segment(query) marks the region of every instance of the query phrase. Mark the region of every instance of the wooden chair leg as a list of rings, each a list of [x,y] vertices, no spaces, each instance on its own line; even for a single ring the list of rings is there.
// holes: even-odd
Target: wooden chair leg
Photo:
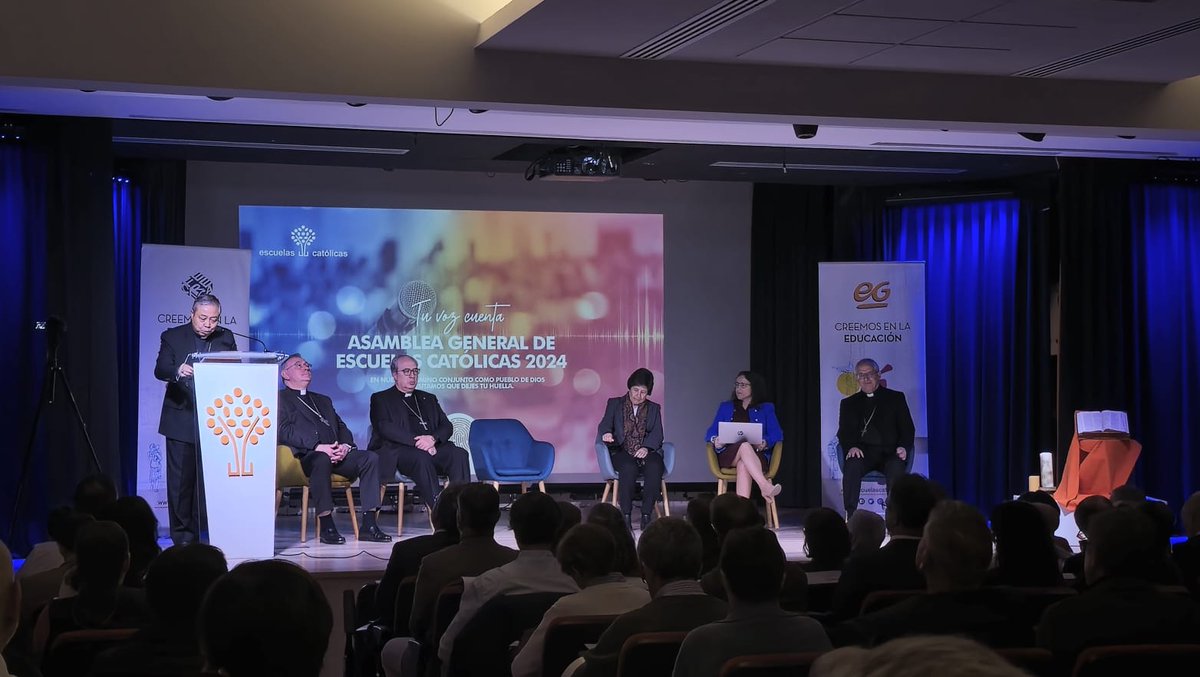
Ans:
[[[546,493],[546,490],[544,481],[539,481],[538,483],[539,491],[542,493]]]
[[[717,487],[716,491],[717,495],[722,495],[726,490],[726,481],[723,479],[717,479]]]
[[[490,482],[494,488],[498,493],[500,489],[500,483],[497,481]]]
[[[309,488],[305,485],[302,489],[301,522],[301,541],[302,543],[306,542],[307,538],[308,501],[309,497]]]
[[[353,500],[352,487],[346,487],[346,497],[350,513],[350,517],[352,522],[352,527],[356,540],[359,535],[359,527],[356,510],[356,507]]]
[[[282,489],[277,488],[276,492],[275,511],[275,515],[278,516],[281,504],[283,493]]]
[[[599,502],[603,503],[607,503],[609,494],[611,487],[612,480],[605,480],[603,492]]]
[[[663,512],[665,516],[670,517],[669,500],[667,489],[667,485],[665,479],[662,482],[662,492]]]
[[[406,486],[403,482],[398,484],[397,520],[397,539],[402,534],[403,526],[404,503]]]
[[[521,494],[523,494],[527,493],[529,483],[525,482],[521,482]]]
[[[619,479],[613,479],[612,484],[613,488],[611,498],[611,505],[619,507],[618,494],[620,483]]]

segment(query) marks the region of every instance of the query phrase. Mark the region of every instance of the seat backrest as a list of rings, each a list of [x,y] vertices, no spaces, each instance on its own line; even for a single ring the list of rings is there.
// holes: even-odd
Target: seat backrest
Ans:
[[[548,609],[566,593],[547,592],[515,595],[497,595],[484,604],[462,628],[455,641],[446,674],[456,677],[463,677],[507,674],[511,659],[509,652],[510,645],[522,638],[525,633],[538,625]]]
[[[768,654],[734,657],[725,662],[718,674],[722,677],[807,677],[813,663],[823,652],[792,653]]]
[[[879,590],[871,591],[864,599],[859,612],[863,615],[885,609],[910,598],[926,594],[926,590]]]
[[[524,467],[528,465],[533,438],[524,425],[516,419],[477,419],[470,426],[469,443],[473,453],[485,456],[490,460],[492,467],[499,469]]]
[[[561,675],[568,665],[575,660],[588,644],[594,644],[617,616],[613,615],[585,615],[560,617],[553,620],[547,628],[542,659],[543,675]]]
[[[1046,649],[1030,647],[1021,647],[1019,648],[997,648],[993,650],[1011,664],[1036,677],[1054,677],[1057,672],[1057,666],[1052,653]]]
[[[619,656],[617,671],[618,677],[634,677],[642,675],[670,675],[672,671],[682,643],[686,636],[687,632],[655,632],[635,634],[626,639]]]
[[[87,674],[94,660],[99,653],[125,642],[136,633],[137,629],[123,628],[121,629],[95,629],[64,632],[56,637],[48,651],[42,666],[42,672],[45,677],[73,677]]]
[[[432,643],[435,652],[446,629],[457,613],[463,593],[463,582],[459,579],[443,587],[435,602],[432,623],[433,630]]]
[[[394,603],[394,611],[392,625],[394,636],[406,636],[410,634],[408,625],[412,610],[414,600],[416,576],[408,576],[401,580],[398,586]]]
[[[307,478],[304,474],[300,461],[294,456],[290,447],[285,445],[277,445],[276,472],[276,489],[305,486],[309,483]]]
[[[1125,677],[1129,675],[1179,675],[1194,674],[1200,662],[1200,645],[1194,644],[1167,645],[1136,645],[1093,647],[1082,652],[1077,659],[1073,673],[1074,677]]]

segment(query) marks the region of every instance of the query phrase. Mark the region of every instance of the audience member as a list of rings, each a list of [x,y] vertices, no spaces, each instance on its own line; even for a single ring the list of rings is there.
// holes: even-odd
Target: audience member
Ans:
[[[1151,519],[1136,508],[1118,507],[1095,516],[1090,526],[1089,544],[1085,557],[1085,574],[1090,586],[1077,596],[1057,603],[1046,610],[1037,628],[1037,644],[1052,651],[1063,668],[1073,665],[1078,653],[1089,646],[1118,644],[1195,642],[1200,635],[1200,608],[1192,599],[1156,589],[1149,578],[1160,548]]]
[[[75,567],[76,559],[75,551],[77,535],[81,526],[87,523],[96,521],[92,515],[77,511],[69,507],[64,507],[51,512],[48,523],[49,531],[60,553],[60,566],[19,579],[22,592],[22,624],[30,629],[36,619],[37,613],[55,597],[68,597],[74,594],[74,590],[68,586],[64,586],[67,574]]]
[[[510,522],[519,550],[516,559],[509,563],[485,572],[465,582],[459,610],[442,636],[437,654],[444,664],[448,663],[457,634],[486,602],[496,595],[547,592],[573,593],[579,590],[577,583],[561,570],[553,551],[562,514],[553,498],[540,492],[531,492],[521,496],[511,505]]]
[[[862,556],[877,551],[881,547],[886,537],[886,526],[883,518],[876,513],[869,510],[856,510],[847,521],[847,527],[850,533],[851,543],[851,552],[850,557]]]
[[[638,554],[651,599],[646,605],[618,617],[599,639],[596,645],[577,662],[574,677],[615,677],[620,653],[627,639],[637,633],[689,631],[701,625],[717,621],[727,614],[727,604],[704,593],[697,581],[703,561],[703,545],[697,530],[682,519],[667,517],[655,521],[643,532],[638,543]]]
[[[396,612],[397,593],[402,579],[417,575],[424,557],[459,542],[460,534],[457,522],[458,498],[466,484],[451,484],[440,493],[435,501],[431,519],[433,533],[397,541],[393,545],[385,572],[376,591],[375,604],[377,623],[392,628]]]
[[[94,474],[85,477],[77,484],[73,496],[73,503],[75,510],[97,517],[103,509],[116,501],[118,497],[116,487],[113,479],[103,474]]]
[[[846,619],[857,615],[867,594],[877,590],[900,590],[921,589],[925,587],[925,580],[915,563],[918,545],[930,514],[939,499],[939,491],[927,478],[913,473],[901,477],[893,484],[885,511],[885,523],[890,536],[889,543],[876,551],[850,557],[843,568],[835,590],[831,614],[834,619]]]
[[[870,650],[854,647],[841,648],[824,654],[814,662],[809,673],[810,677],[921,677],[934,674],[944,677],[1028,677],[1026,673],[993,651],[973,640],[949,636],[915,637],[894,640]]]
[[[76,545],[76,567],[69,576],[71,585],[78,592],[75,596],[55,599],[47,605],[39,617],[34,632],[33,647],[35,653],[44,655],[45,649],[51,646],[55,638],[64,632],[89,629],[138,628],[148,616],[143,592],[121,586],[129,565],[129,548],[127,536],[121,526],[109,521],[92,521],[79,528]]]
[[[983,517],[974,507],[958,501],[943,501],[934,508],[928,518],[916,555],[917,566],[924,576],[927,593],[920,593],[882,609],[845,622],[832,633],[837,644],[858,644],[874,646],[895,638],[911,635],[967,635],[992,646],[1028,646],[1032,641],[1032,618],[1020,618],[1016,608],[1000,591],[981,589],[993,556],[991,534]]]
[[[720,560],[720,569],[727,588],[729,612],[725,619],[701,626],[690,632],[682,644],[673,673],[674,677],[716,677],[726,660],[738,656],[785,652],[823,651],[830,648],[830,642],[820,623],[808,617],[783,611],[778,604],[786,560],[774,533],[760,526],[732,531],[725,539]]]
[[[1170,586],[1179,586],[1183,584],[1183,578],[1171,555],[1171,537],[1174,526],[1174,514],[1164,503],[1157,501],[1146,501],[1135,506],[1152,521],[1156,543],[1155,554],[1149,566],[1149,578],[1154,584]]]
[[[556,542],[560,540],[571,528],[581,523],[583,518],[581,510],[574,503],[564,500],[558,500],[557,502],[562,517]]]
[[[589,511],[587,517],[587,523],[603,527],[612,535],[617,548],[615,570],[628,577],[640,580],[640,568],[638,564],[635,544],[632,535],[624,518],[618,507],[606,503],[596,503]]]
[[[305,570],[287,561],[266,560],[242,563],[213,583],[202,605],[198,626],[199,641],[207,672],[218,672],[229,677],[316,677],[320,674],[333,625],[332,611],[317,581]]]
[[[715,497],[712,493],[704,493],[689,500],[686,509],[686,519],[700,536],[703,552],[701,572],[707,572],[716,568],[718,563],[720,550],[715,531],[712,526],[710,507]]]
[[[711,503],[711,525],[716,536],[718,548],[722,545],[726,536],[733,530],[743,528],[764,525],[764,520],[751,500],[732,493],[725,493],[715,498]],[[701,578],[702,589],[708,594],[723,600],[727,597],[719,566],[706,572]]]
[[[199,673],[204,667],[196,634],[197,621],[205,595],[214,582],[228,571],[227,563],[221,551],[207,544],[193,543],[167,549],[150,564],[145,580],[145,595],[153,622],[142,629],[126,643],[100,654],[93,663],[91,675],[95,677],[106,675],[158,675]]]
[[[1181,519],[1185,534],[1188,540],[1175,546],[1173,553],[1173,558],[1180,571],[1184,583],[1194,595],[1200,594],[1200,492],[1195,492],[1187,499],[1181,510]]]
[[[803,566],[807,572],[830,571],[840,571],[851,551],[850,534],[845,521],[840,514],[830,508],[822,507],[810,512],[804,521],[804,550],[811,560]]]
[[[989,573],[988,584],[1021,587],[1054,587],[1062,584],[1057,557],[1051,535],[1044,519],[1038,509],[1029,503],[1014,501],[1007,501],[995,507],[991,515],[991,526],[995,541],[995,568]]]
[[[61,567],[64,560],[54,533],[56,519],[72,512],[78,512],[93,517],[103,508],[116,501],[116,488],[112,480],[105,475],[88,475],[76,485],[73,497],[73,508],[63,507],[51,512],[48,521],[48,534],[51,540],[34,545],[17,574],[17,579],[21,580],[35,574]]]
[[[1113,508],[1112,503],[1108,498],[1100,495],[1092,495],[1079,502],[1074,513],[1079,539],[1080,552],[1074,554],[1063,563],[1063,573],[1072,575],[1075,580],[1074,587],[1081,588],[1085,586],[1083,563],[1088,540],[1090,522],[1096,515]]]
[[[1061,508],[1051,495],[1045,491],[1027,491],[1018,497],[1019,501],[1029,503],[1037,507],[1050,533],[1060,565],[1073,554],[1072,548],[1067,540],[1056,533],[1061,521]]]
[[[1115,507],[1124,505],[1137,506],[1146,501],[1146,494],[1144,490],[1132,484],[1126,484],[1114,488],[1111,494],[1111,502]]]
[[[548,628],[555,619],[574,616],[593,615],[619,615],[641,607],[650,602],[650,595],[640,581],[631,582],[617,569],[618,546],[609,528],[592,523],[575,526],[564,536],[557,549],[557,557],[563,572],[576,582],[580,590],[559,599],[548,609],[528,640],[514,658],[511,667],[512,677],[539,677],[542,673],[542,660]]]
[[[4,650],[15,634],[19,623],[21,603],[21,592],[14,575],[12,556],[6,545],[0,540],[0,651]],[[3,654],[0,654],[0,677],[12,677],[9,670]]]
[[[146,574],[151,564],[162,550],[158,543],[158,521],[150,505],[143,497],[135,495],[120,498],[99,511],[98,519],[113,521],[122,527],[129,539],[130,555],[130,566],[123,583],[126,587],[137,588],[143,587]]]

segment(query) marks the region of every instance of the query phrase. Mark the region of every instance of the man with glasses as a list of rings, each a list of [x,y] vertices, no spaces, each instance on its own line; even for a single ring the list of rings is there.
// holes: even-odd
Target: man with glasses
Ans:
[[[453,426],[433,394],[416,389],[420,371],[416,359],[407,355],[398,355],[391,361],[391,372],[396,386],[371,395],[370,412],[372,435],[369,448],[378,455],[381,478],[389,479],[396,470],[413,480],[424,503],[431,511],[439,489],[438,474],[446,475],[451,483],[469,482],[470,472],[468,452],[452,443]]]
[[[333,507],[331,477],[334,472],[345,477],[360,479],[360,498],[363,514],[358,539],[362,541],[388,542],[392,539],[378,528],[376,518],[380,503],[378,458],[372,453],[356,448],[352,434],[335,410],[330,397],[307,390],[312,378],[311,366],[300,354],[292,354],[281,364],[281,376],[286,386],[278,394],[279,420],[277,443],[290,447],[310,480],[310,489],[319,524],[319,539],[324,544],[341,544],[345,542],[333,522],[332,513]]]
[[[845,460],[843,474],[843,498],[847,519],[858,508],[861,479],[870,471],[880,471],[884,474],[889,493],[894,482],[906,473],[906,461],[913,448],[915,428],[904,394],[881,386],[878,363],[871,359],[861,359],[855,366],[855,374],[861,391],[842,400],[840,404],[838,438]]]

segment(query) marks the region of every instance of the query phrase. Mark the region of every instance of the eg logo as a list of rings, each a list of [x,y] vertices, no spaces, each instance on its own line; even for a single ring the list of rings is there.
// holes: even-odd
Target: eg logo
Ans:
[[[253,463],[247,463],[247,451],[250,446],[257,448],[260,439],[272,424],[268,416],[270,412],[261,399],[253,398],[241,388],[234,388],[232,392],[214,400],[211,406],[206,407],[207,419],[205,423],[212,434],[217,437],[223,446],[232,446],[234,454],[234,462],[228,465],[228,477],[253,477]]]
[[[891,294],[890,281],[885,281],[874,284],[864,281],[855,286],[853,297],[858,309],[871,309],[886,308]]]

